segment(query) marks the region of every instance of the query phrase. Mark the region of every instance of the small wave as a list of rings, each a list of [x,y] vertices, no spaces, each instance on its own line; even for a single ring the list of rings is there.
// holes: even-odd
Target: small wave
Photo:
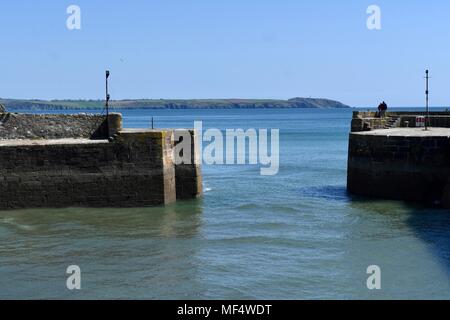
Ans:
[[[11,218],[5,218],[1,220],[0,219],[0,223],[3,224],[13,226],[21,230],[29,231],[34,230],[34,227],[27,225],[21,224],[16,222],[15,219]]]
[[[300,211],[296,208],[289,206],[279,205],[273,206],[275,205],[271,206],[270,205],[270,209],[275,211],[277,212],[279,211],[289,213],[296,213]]]
[[[242,204],[237,206],[237,209],[243,210],[247,210],[259,208],[260,206],[256,204],[250,203],[246,203],[248,204]]]
[[[256,210],[254,209],[260,210],[265,209],[269,210],[273,212],[296,213],[300,212],[299,211],[298,209],[291,206],[281,205],[262,205],[254,203],[244,203],[246,204],[241,204],[236,206],[236,209],[241,210]]]
[[[305,197],[316,198],[329,200],[342,201],[348,201],[350,198],[346,189],[345,186],[318,186],[314,187],[305,187],[299,189],[300,194]]]
[[[205,188],[204,189],[205,194],[207,192],[209,192],[213,190],[212,188],[207,188],[209,187]]]
[[[226,244],[259,244],[257,245],[264,244],[268,244],[283,247],[287,246],[299,248],[300,244],[300,240],[292,238],[284,237],[274,237],[259,235],[255,235],[251,236],[244,236],[228,237],[212,239],[210,241],[223,243]]]

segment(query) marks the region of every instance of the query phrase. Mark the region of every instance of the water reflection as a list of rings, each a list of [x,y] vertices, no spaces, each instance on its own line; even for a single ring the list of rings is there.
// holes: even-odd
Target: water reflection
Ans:
[[[346,239],[345,268],[357,274],[356,281],[364,284],[366,275],[365,268],[372,264],[380,264],[385,272],[386,287],[383,293],[379,294],[379,298],[400,298],[409,297],[410,293],[404,290],[407,286],[426,286],[429,281],[429,273],[433,273],[433,277],[445,279],[441,285],[428,288],[429,293],[435,291],[436,298],[449,293],[448,275],[450,275],[450,210],[426,207],[399,201],[391,201],[348,195],[345,186],[325,186],[299,188],[299,194],[304,199],[315,199],[319,201],[331,201],[345,212],[346,226]],[[362,285],[358,294],[353,298],[375,298]],[[349,281],[349,286],[354,288],[355,280]],[[393,286],[394,283],[402,283],[403,289],[399,286]],[[420,293],[416,292],[414,297],[421,298]]]
[[[186,298],[186,294],[199,295],[205,290],[192,280],[199,278],[197,255],[203,243],[199,239],[203,221],[203,202],[199,200],[176,203],[167,207],[124,209],[94,209],[90,208],[46,209],[0,212],[0,279],[2,283],[0,298],[45,299],[123,299],[127,298],[164,299]],[[79,292],[70,292],[65,287],[66,267],[73,264],[79,265],[83,275],[83,289]]]
[[[53,209],[31,209],[0,212],[0,227],[2,227],[21,234],[38,235],[64,233],[68,235],[73,232],[88,231],[94,231],[96,235],[124,237],[131,238],[136,237],[177,238],[192,237],[197,235],[202,222],[203,203],[201,199],[192,201],[180,201],[175,204],[163,207],[137,208],[75,208]]]
[[[391,238],[407,236],[413,237],[421,241],[425,247],[450,274],[450,210],[429,207],[397,201],[391,201],[362,198],[352,198],[351,206],[359,216],[361,218],[374,224],[384,224],[383,232],[376,234],[378,238]]]
[[[433,254],[439,258],[443,265],[445,265],[448,273],[450,274],[450,210],[444,210],[420,208],[412,208],[409,215],[407,222],[411,229],[414,230],[415,234],[426,243],[430,245]]]

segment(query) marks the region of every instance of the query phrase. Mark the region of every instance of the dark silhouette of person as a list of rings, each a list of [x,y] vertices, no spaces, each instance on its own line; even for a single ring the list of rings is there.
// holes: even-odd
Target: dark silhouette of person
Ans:
[[[388,108],[388,107],[385,101],[383,101],[378,107],[378,113],[380,117],[385,117],[386,112]]]

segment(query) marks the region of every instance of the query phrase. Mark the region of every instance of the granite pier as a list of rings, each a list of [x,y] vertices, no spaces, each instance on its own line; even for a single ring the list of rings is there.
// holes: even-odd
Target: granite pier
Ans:
[[[450,113],[442,112],[434,112],[430,113],[429,121],[430,127],[428,131],[415,125],[423,123],[419,119],[423,121],[424,113],[410,112],[391,112],[384,118],[377,118],[373,112],[354,112],[349,142],[348,171],[348,179],[347,184],[349,192],[353,194],[384,199],[402,200],[450,208]]]
[[[197,160],[195,131],[190,129],[149,130],[145,129],[122,129],[122,115],[113,113],[108,116],[80,114],[74,115],[43,115],[0,112],[0,210],[24,208],[54,207],[140,207],[169,204],[179,199],[187,200],[199,197],[202,193],[201,167]],[[190,146],[182,150],[189,153],[188,161],[179,161],[176,146],[183,141]]]

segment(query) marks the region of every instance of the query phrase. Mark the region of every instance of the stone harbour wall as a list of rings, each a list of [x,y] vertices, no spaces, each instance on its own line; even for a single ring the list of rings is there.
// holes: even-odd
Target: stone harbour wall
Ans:
[[[91,114],[76,114],[72,115],[60,114],[24,114],[0,112],[0,140],[11,139],[50,139],[73,138],[78,138],[99,139],[108,137],[105,115]],[[121,122],[121,114],[110,114],[111,128],[116,131],[122,129],[114,127],[114,123]],[[111,135],[115,133],[114,130],[110,131]]]
[[[394,112],[390,111],[386,113],[386,117],[382,118],[378,117],[376,112],[370,111],[354,111],[351,123],[351,131],[354,132],[368,131],[381,129],[385,129],[391,127],[407,127],[412,128],[416,127],[416,118],[419,116],[423,117],[426,116],[426,112],[408,112],[410,111]],[[430,127],[445,128],[450,128],[450,112],[443,111],[439,112],[433,112],[435,111],[429,113],[429,117],[428,122]]]
[[[140,207],[169,204],[179,199],[190,199],[199,197],[202,193],[200,163],[182,163],[177,165],[174,160],[174,149],[177,141],[174,130],[115,130],[122,126],[119,117],[113,115],[109,126],[115,132],[112,138],[94,140],[83,137],[91,131],[72,131],[69,138],[49,139],[6,139],[0,140],[0,210],[23,208],[52,207]],[[62,129],[49,129],[49,136]],[[188,135],[195,136],[194,130],[186,130]],[[48,121],[51,117],[44,117]],[[193,159],[195,150],[193,147]]]
[[[432,204],[437,204],[450,208],[450,137],[444,136],[402,136],[378,135],[351,133],[349,143],[348,174],[347,184],[349,192],[358,195],[388,199],[402,200]]]
[[[190,154],[188,163],[182,163],[175,166],[176,172],[176,189],[177,199],[185,200],[199,197],[202,193],[202,179],[200,162],[199,158],[201,150],[199,150],[196,140],[197,138],[195,130],[174,130],[175,141],[175,145],[184,139],[180,139],[180,137],[185,137],[190,139],[191,145]]]

